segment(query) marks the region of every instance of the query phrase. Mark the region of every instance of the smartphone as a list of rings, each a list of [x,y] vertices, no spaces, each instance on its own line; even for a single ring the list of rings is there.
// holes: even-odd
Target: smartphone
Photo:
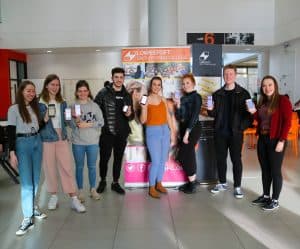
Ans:
[[[145,105],[147,101],[147,98],[149,98],[145,95],[143,95],[140,101],[140,104]]]
[[[207,97],[207,106],[210,110],[213,106],[213,99],[211,95],[210,95],[208,96]]]
[[[181,95],[181,91],[180,90],[176,90],[174,93],[174,98],[176,99],[180,99]]]
[[[79,104],[75,104],[75,116],[81,116],[81,109]]]
[[[55,104],[48,104],[48,116],[51,117],[55,117],[56,115],[56,108]]]
[[[129,107],[127,106],[129,105],[124,105],[123,108],[123,112],[126,113],[127,112]]]
[[[65,119],[67,120],[71,120],[71,108],[66,108],[65,111]]]
[[[250,110],[255,108],[254,101],[253,103],[252,99],[247,99],[246,102],[247,108]]]

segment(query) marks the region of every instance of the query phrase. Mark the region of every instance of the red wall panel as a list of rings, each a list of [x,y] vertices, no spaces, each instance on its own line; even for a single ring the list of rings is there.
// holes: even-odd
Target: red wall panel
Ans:
[[[27,58],[27,57],[25,53],[17,52],[12,50],[4,49],[0,49],[0,120],[6,120],[8,107],[9,107],[11,102],[10,89],[10,77],[9,64],[9,60],[14,60],[24,62],[26,62]]]

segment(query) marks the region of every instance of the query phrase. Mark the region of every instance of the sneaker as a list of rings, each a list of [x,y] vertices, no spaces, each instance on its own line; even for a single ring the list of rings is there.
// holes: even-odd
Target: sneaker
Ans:
[[[51,196],[48,203],[48,210],[55,210],[58,206],[58,199],[57,195],[51,195]]]
[[[94,200],[99,200],[100,198],[100,196],[97,192],[95,188],[92,188],[90,192],[90,197]]]
[[[28,231],[34,227],[34,225],[33,221],[31,217],[27,218],[24,218],[19,228],[16,232],[17,237],[18,236],[21,236],[28,232]]]
[[[252,205],[264,206],[265,205],[269,202],[270,202],[270,198],[268,197],[264,197],[264,195],[263,195],[261,196],[260,196],[256,199],[252,201]]]
[[[99,183],[97,190],[98,193],[100,193],[104,192],[105,189],[107,184],[105,180],[101,180]]]
[[[241,191],[241,187],[235,187],[234,190],[234,194],[235,198],[240,199],[244,197],[244,194],[242,190]]]
[[[189,182],[187,186],[183,191],[185,194],[192,194],[196,192],[196,183],[197,185],[196,181],[192,181],[194,182]]]
[[[115,182],[114,184],[114,181],[111,185],[111,190],[112,190],[119,194],[123,195],[125,194],[125,190],[122,188],[118,182]]]
[[[78,196],[74,196],[70,199],[72,199],[71,204],[71,208],[76,211],[76,212],[81,213],[85,212],[86,210],[85,206],[83,205],[77,197]]]
[[[227,183],[221,183],[216,185],[214,185],[216,186],[209,191],[214,194],[221,192],[219,191],[225,191],[229,188],[228,187]]]
[[[82,189],[81,188],[78,192],[78,198],[82,204],[83,203],[85,202],[85,197]]]
[[[279,204],[278,200],[276,200],[272,199],[270,202],[265,204],[262,208],[263,210],[267,211],[271,211],[279,208]]]
[[[39,219],[43,219],[47,218],[47,215],[39,210],[38,207],[35,207],[33,217]]]

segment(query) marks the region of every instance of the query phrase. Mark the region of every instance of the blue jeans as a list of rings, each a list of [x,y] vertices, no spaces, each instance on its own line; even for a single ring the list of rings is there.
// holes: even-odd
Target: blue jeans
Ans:
[[[88,145],[82,145],[72,144],[72,149],[76,167],[76,178],[78,189],[83,189],[83,170],[84,166],[85,154],[87,155],[87,159],[88,173],[89,178],[90,188],[95,188],[96,182],[96,164],[99,148],[98,144]]]
[[[21,201],[22,209],[24,217],[32,217],[35,203],[35,199],[39,184],[41,168],[42,152],[42,144],[41,139],[39,134],[35,136],[27,137],[17,137],[16,144],[16,154],[18,161],[18,168],[20,177],[21,187]]]
[[[149,185],[154,186],[157,182],[161,182],[163,177],[165,166],[166,161],[167,161],[170,144],[170,131],[168,125],[158,125],[154,126],[146,126],[146,141],[147,147],[149,151],[151,159],[151,164],[149,172]]]

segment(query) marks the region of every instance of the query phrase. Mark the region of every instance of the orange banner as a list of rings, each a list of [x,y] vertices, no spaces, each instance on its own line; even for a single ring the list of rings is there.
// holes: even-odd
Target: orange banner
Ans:
[[[157,48],[159,47],[152,48],[146,47],[148,48],[130,48],[122,49],[122,62],[125,63],[130,63],[145,62],[149,63],[153,62],[157,63],[162,62],[190,62],[191,55],[190,52],[190,47],[180,47],[168,48],[170,47],[162,48],[163,47]]]

